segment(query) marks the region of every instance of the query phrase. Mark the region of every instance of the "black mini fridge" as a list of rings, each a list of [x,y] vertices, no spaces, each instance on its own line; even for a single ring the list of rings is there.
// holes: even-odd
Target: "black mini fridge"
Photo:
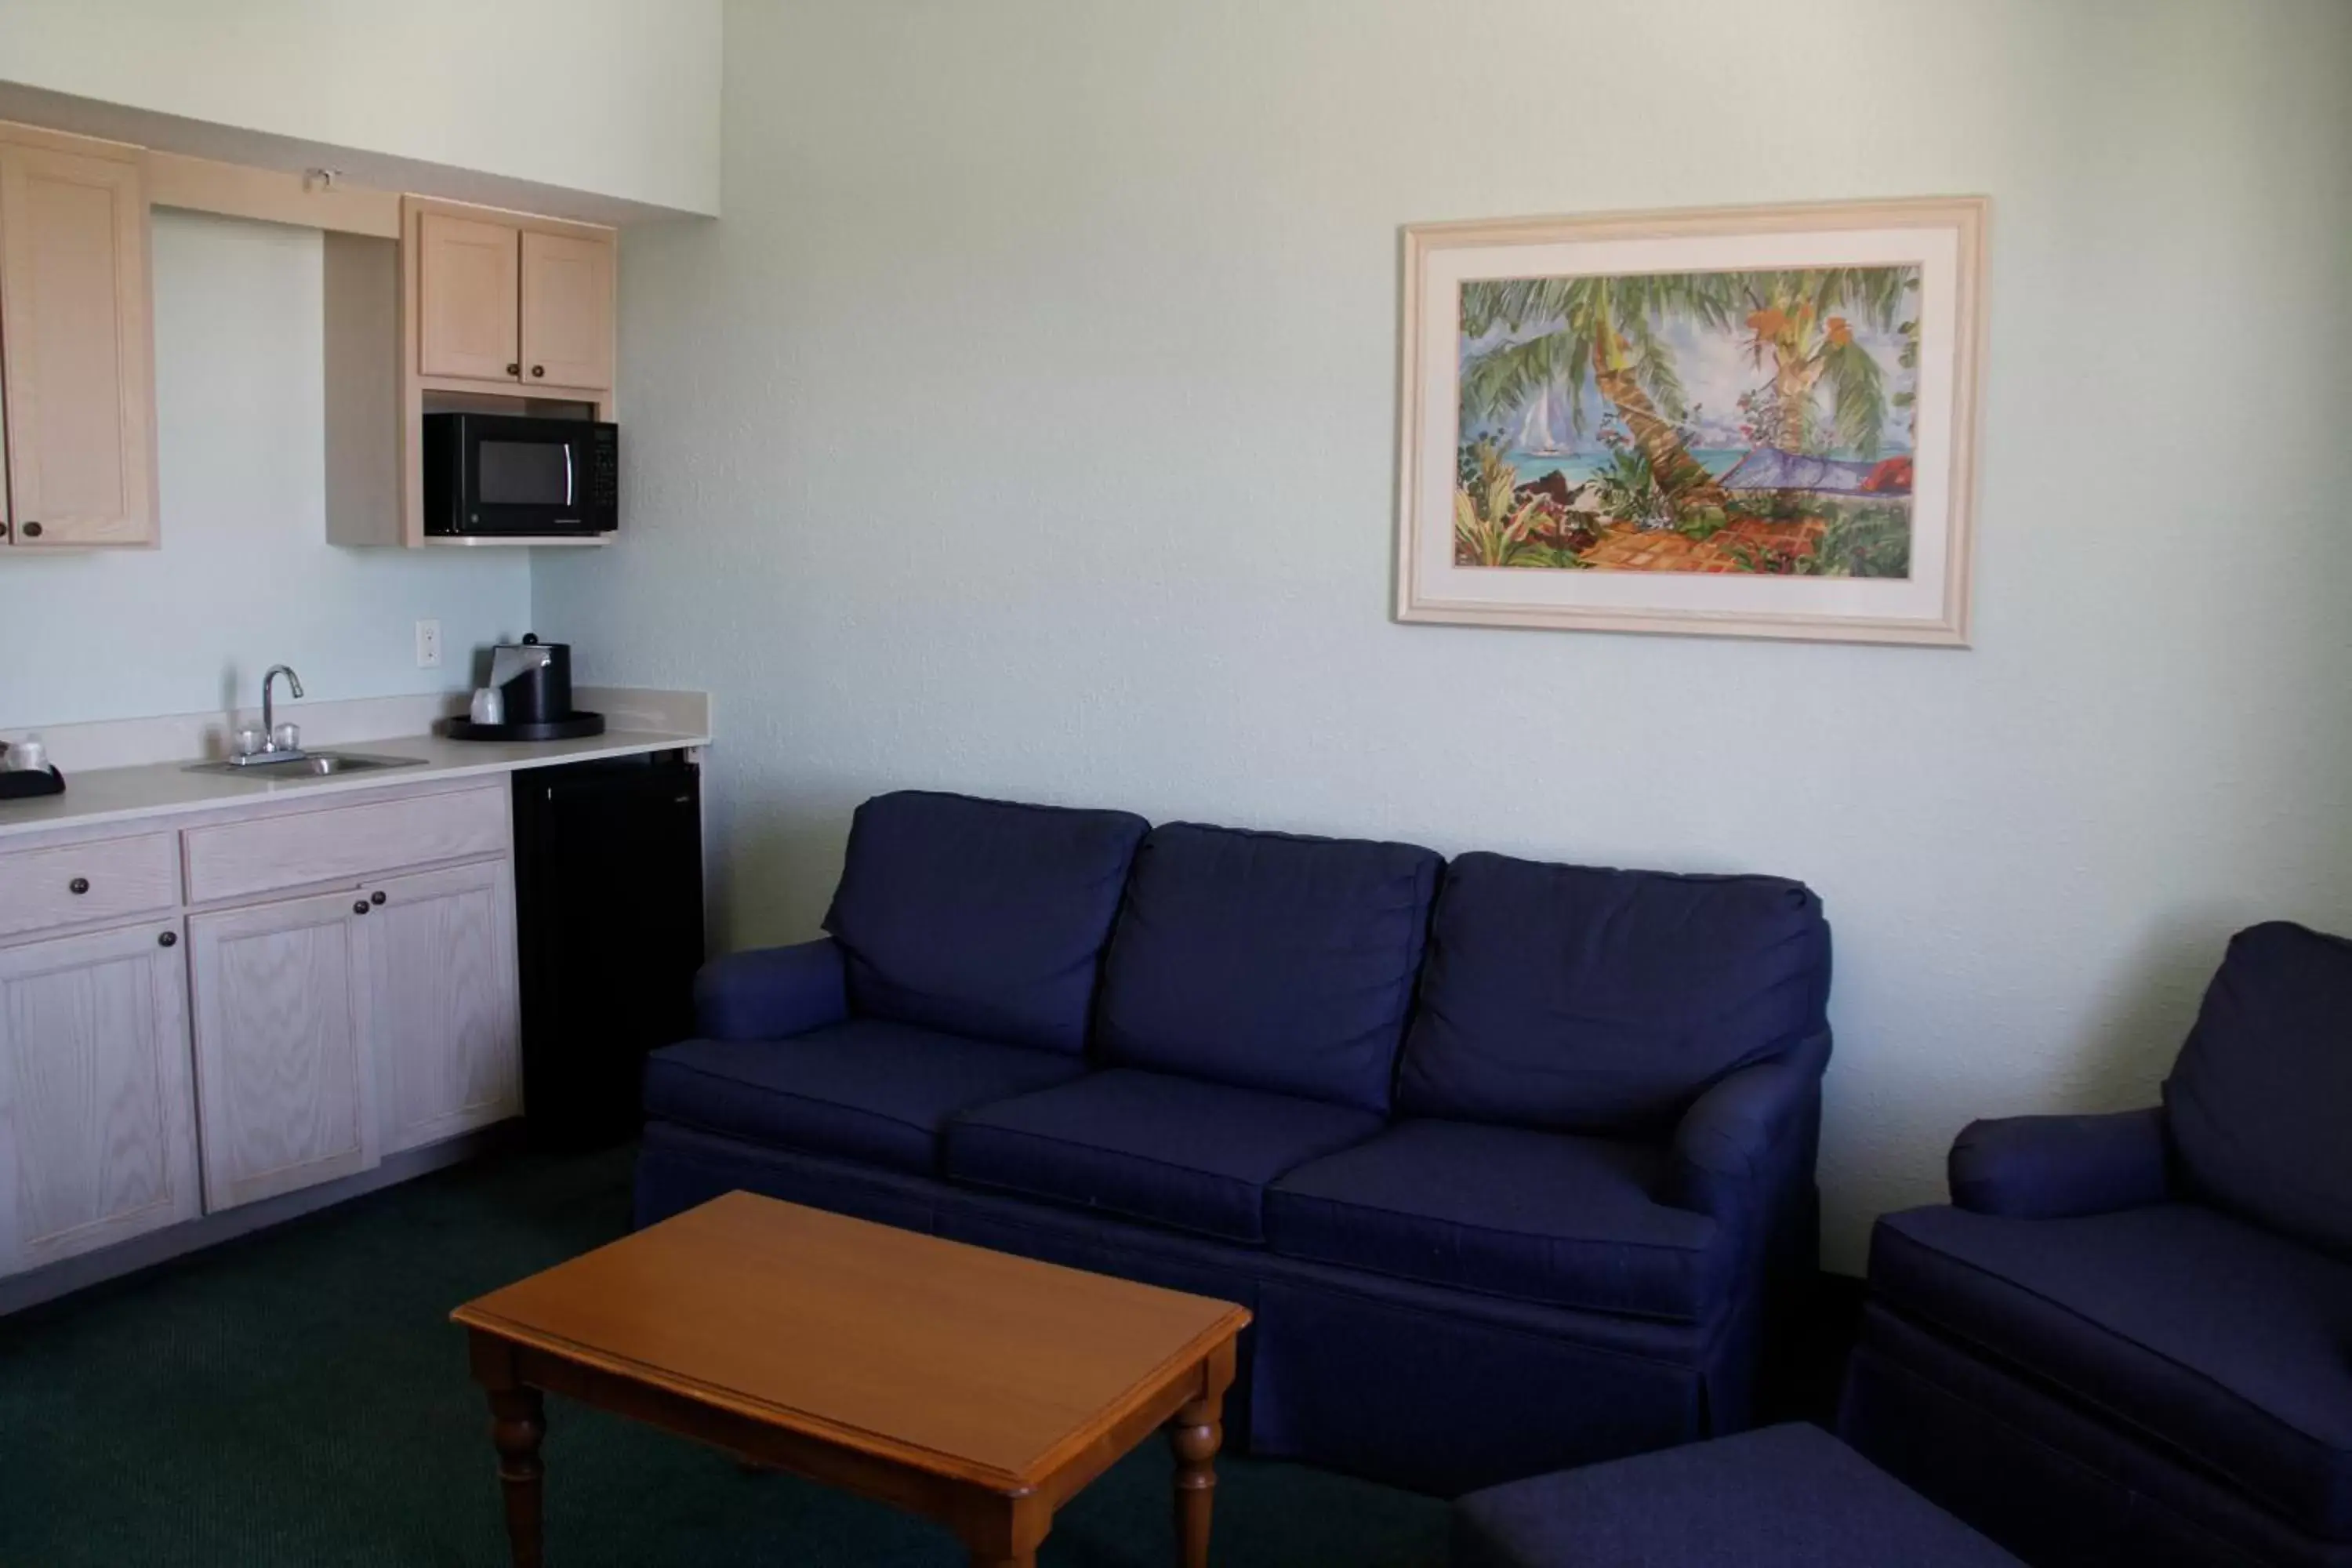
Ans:
[[[699,766],[682,750],[520,771],[514,774],[518,930],[526,1126],[535,1147],[583,1151],[634,1137],[641,1123],[640,1080],[646,1053],[692,1034],[692,980],[705,955]]]

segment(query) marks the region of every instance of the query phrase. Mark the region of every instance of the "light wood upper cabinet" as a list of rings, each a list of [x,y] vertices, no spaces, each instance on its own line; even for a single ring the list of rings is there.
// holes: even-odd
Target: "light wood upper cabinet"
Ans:
[[[373,1167],[379,1155],[366,955],[354,907],[365,900],[346,891],[188,918],[194,1008],[194,1050],[206,1208],[217,1211]]]
[[[602,390],[613,384],[614,289],[613,246],[609,238],[588,239],[526,228],[520,235],[520,342],[526,384]]]
[[[167,921],[0,949],[0,1275],[49,1263],[196,1215],[198,1209],[194,1103],[190,1086],[186,972],[177,943],[177,921]]]
[[[613,384],[614,244],[609,230],[418,203],[416,247],[417,371],[425,377],[504,384],[528,394],[603,392]]]
[[[511,225],[428,212],[422,215],[419,260],[420,368],[427,375],[513,382],[520,378],[519,299],[520,230]]]
[[[154,394],[146,200],[136,150],[15,128],[0,128],[0,391],[6,404],[7,543],[34,547],[146,544],[156,539]]]

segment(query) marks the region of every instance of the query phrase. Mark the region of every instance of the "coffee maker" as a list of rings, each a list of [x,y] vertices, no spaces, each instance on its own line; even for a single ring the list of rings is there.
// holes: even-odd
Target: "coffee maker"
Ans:
[[[604,733],[606,726],[602,713],[575,710],[572,705],[571,651],[568,644],[541,642],[534,632],[519,642],[493,647],[488,685],[477,694],[474,718],[450,720],[447,731],[451,739],[513,742],[570,739]],[[485,722],[490,711],[498,716]]]

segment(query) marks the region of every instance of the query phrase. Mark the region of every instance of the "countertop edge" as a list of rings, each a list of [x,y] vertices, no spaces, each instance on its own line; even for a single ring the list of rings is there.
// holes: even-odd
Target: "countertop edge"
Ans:
[[[429,754],[420,766],[399,767],[350,776],[276,782],[185,773],[182,763],[158,763],[69,774],[65,795],[0,804],[0,842],[36,834],[152,820],[273,802],[344,795],[385,788],[520,772],[536,768],[711,745],[709,735],[640,731],[614,731],[582,741],[539,742],[550,751],[515,755],[526,742],[488,742],[497,754],[476,759]],[[328,750],[401,755],[477,744],[430,734],[335,743]],[[142,784],[152,785],[154,799],[78,809],[75,793]]]

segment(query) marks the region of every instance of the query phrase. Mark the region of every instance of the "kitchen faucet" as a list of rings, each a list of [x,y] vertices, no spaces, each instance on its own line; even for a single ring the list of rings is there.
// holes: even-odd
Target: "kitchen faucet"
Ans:
[[[289,666],[279,664],[270,668],[265,674],[262,689],[263,731],[263,752],[277,752],[282,750],[277,743],[274,717],[273,684],[279,674],[286,676],[291,696],[299,700],[305,695],[298,675]],[[299,752],[298,746],[282,749],[289,752]]]

